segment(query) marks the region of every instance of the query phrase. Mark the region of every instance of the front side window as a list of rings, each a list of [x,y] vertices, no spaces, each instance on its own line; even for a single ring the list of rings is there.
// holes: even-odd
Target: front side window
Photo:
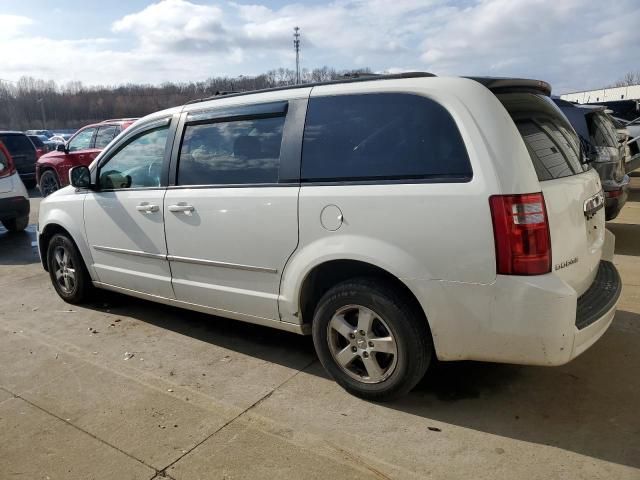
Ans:
[[[444,107],[434,101],[424,97],[408,94],[381,93],[375,94],[344,95],[312,98],[309,102],[304,134],[301,175],[303,182],[361,180],[439,179],[443,181],[468,181],[472,175],[469,159],[462,137],[452,117]]]
[[[105,126],[99,128],[96,137],[95,144],[94,148],[99,149],[104,149],[115,137],[119,132],[119,128],[116,126]]]
[[[177,178],[177,185],[269,184],[267,183],[277,183],[280,160],[280,150],[285,116],[218,122],[186,126],[180,151]]]
[[[88,149],[91,148],[92,139],[94,134],[96,130],[95,128],[88,128],[78,133],[69,143],[68,148],[69,152]]]
[[[153,187],[159,187],[162,168],[169,127],[167,126],[145,132],[135,137],[122,147],[100,167],[99,176],[99,184],[102,189],[111,189]]]

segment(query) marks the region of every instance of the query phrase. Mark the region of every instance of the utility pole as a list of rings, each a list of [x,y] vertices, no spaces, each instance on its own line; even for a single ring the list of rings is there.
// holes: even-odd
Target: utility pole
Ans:
[[[40,103],[41,108],[41,112],[42,118],[43,129],[47,130],[46,123],[46,119],[44,105],[44,100],[43,98],[39,98],[36,103]]]
[[[296,54],[296,84],[300,84],[300,68],[299,61],[300,39],[300,29],[297,25],[294,29],[294,47]]]

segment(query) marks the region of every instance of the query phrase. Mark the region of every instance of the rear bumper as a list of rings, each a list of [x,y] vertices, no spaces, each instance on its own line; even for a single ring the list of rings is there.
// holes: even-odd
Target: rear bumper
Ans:
[[[4,220],[8,220],[27,215],[30,213],[30,204],[28,199],[22,196],[4,198],[0,199],[0,221]]]
[[[440,360],[475,360],[518,364],[551,366],[564,364],[581,354],[597,341],[606,331],[612,322],[621,290],[621,279],[614,265],[604,260],[599,265],[598,272],[590,288],[579,299],[575,290],[555,274],[526,277],[497,275],[494,285],[463,285],[446,282],[433,303],[439,312],[427,312],[433,335],[437,355]]]

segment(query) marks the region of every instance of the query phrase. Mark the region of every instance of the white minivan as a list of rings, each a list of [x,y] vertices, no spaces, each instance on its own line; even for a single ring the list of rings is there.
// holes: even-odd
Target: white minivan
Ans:
[[[321,363],[343,388],[366,399],[387,400],[408,392],[421,379],[434,356],[443,361],[466,359],[536,365],[561,365],[576,357],[602,336],[612,322],[622,283],[612,262],[614,238],[605,228],[603,191],[597,174],[588,163],[573,129],[549,97],[550,85],[536,80],[479,78],[444,78],[422,73],[409,73],[218,96],[149,115],[122,133],[87,167],[71,170],[71,184],[41,202],[38,235],[41,260],[61,298],[72,303],[82,302],[97,287],[176,306],[312,336]]]

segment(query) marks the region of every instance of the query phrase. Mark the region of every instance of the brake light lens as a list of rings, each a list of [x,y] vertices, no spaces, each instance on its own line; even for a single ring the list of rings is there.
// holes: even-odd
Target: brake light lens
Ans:
[[[497,273],[504,275],[537,275],[551,272],[551,241],[545,202],[542,192],[527,194],[490,196],[489,200],[493,225],[496,255]]]
[[[11,157],[5,149],[1,143],[0,146],[0,178],[6,177],[12,175],[16,173],[16,169]]]

